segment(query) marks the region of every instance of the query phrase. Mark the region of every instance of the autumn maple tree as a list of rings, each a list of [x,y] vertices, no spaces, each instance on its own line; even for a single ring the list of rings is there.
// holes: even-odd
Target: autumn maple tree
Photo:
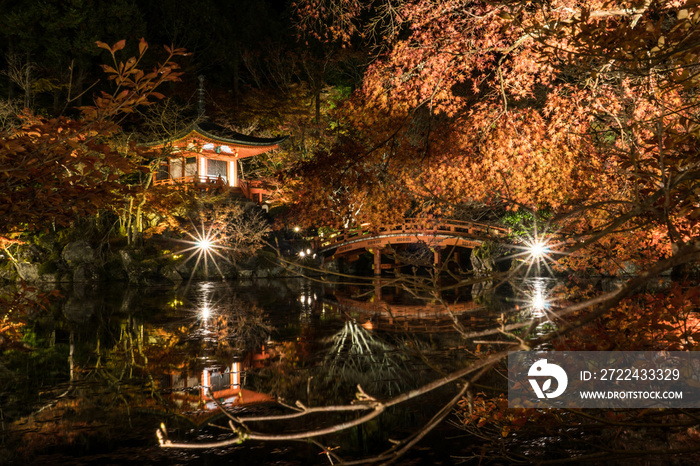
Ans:
[[[699,334],[693,312],[700,304],[694,284],[679,281],[660,292],[643,290],[662,274],[672,271],[681,278],[700,260],[700,193],[698,157],[698,104],[700,5],[695,1],[609,1],[495,2],[456,0],[354,1],[298,0],[294,7],[305,14],[298,25],[318,40],[340,41],[350,48],[362,43],[372,54],[361,85],[336,113],[338,143],[296,166],[294,200],[299,220],[310,226],[331,224],[337,228],[398,221],[406,216],[467,217],[486,214],[494,221],[527,211],[547,226],[547,237],[556,245],[557,271],[631,276],[610,292],[568,291],[566,302],[549,315],[482,331],[463,331],[466,339],[512,333],[510,342],[525,350],[552,344],[558,349],[587,350],[661,349],[686,350],[694,348]],[[565,419],[598,430],[612,425],[633,430],[641,418],[654,430],[667,421],[676,423],[685,441],[692,442],[691,420],[671,411],[654,414],[609,411],[602,415],[567,413]],[[477,395],[478,403],[466,401],[461,412],[468,428],[490,425],[504,437],[528,424],[533,414],[508,412],[503,399]],[[610,447],[610,451],[580,452],[581,458],[625,457],[623,448]],[[527,455],[512,454],[491,434],[492,449],[515,461],[529,461]],[[529,332],[544,321],[553,321],[556,329],[534,338]],[[637,443],[627,454],[640,456],[651,452]],[[505,356],[494,347],[478,361]],[[668,447],[650,453],[696,452]],[[556,413],[541,426],[562,422]]]
[[[168,58],[150,71],[141,70],[138,65],[149,47],[146,41],[141,39],[138,56],[121,62],[115,54],[125,47],[125,40],[110,46],[98,41],[97,46],[108,51],[113,60],[112,64],[103,66],[109,81],[114,83],[112,92],[102,91],[95,95],[94,105],[80,107],[81,117],[77,119],[64,116],[49,118],[27,112],[20,116],[22,123],[20,127],[3,131],[0,135],[0,167],[2,191],[0,195],[0,239],[7,242],[12,237],[27,231],[43,230],[52,225],[66,226],[80,216],[88,216],[102,210],[107,210],[118,201],[122,201],[129,187],[120,181],[122,176],[138,169],[138,148],[118,146],[113,137],[119,130],[119,120],[139,105],[147,105],[151,99],[163,97],[155,89],[164,83],[179,79],[178,65],[171,60],[174,56],[182,54],[182,50],[167,48]]]
[[[309,222],[331,210],[338,225],[369,221],[379,223],[408,214],[449,216],[487,207],[498,217],[505,209],[555,212],[559,229],[577,241],[575,249],[608,241],[607,249],[620,254],[618,262],[651,260],[678,249],[697,233],[696,144],[696,64],[697,6],[691,2],[588,2],[585,7],[566,1],[538,5],[525,2],[418,1],[334,2],[333,8],[324,1],[297,2],[297,8],[317,11],[300,24],[319,37],[320,24],[332,24],[324,33],[347,43],[365,38],[378,51],[364,76],[363,85],[338,113],[346,135],[335,148],[299,168],[307,181],[297,200]],[[597,260],[596,268],[614,272],[615,261]],[[569,260],[570,266],[587,267],[579,261],[590,254],[582,252]],[[636,249],[626,238],[634,236]]]
[[[97,41],[97,46],[108,51],[112,58],[112,64],[103,66],[109,81],[114,83],[112,92],[102,91],[95,95],[94,105],[80,107],[80,119],[63,116],[49,118],[26,111],[18,116],[21,123],[18,127],[8,127],[0,132],[0,245],[12,259],[11,246],[22,243],[25,239],[22,235],[67,226],[78,220],[99,213],[118,209],[128,195],[136,195],[141,187],[124,183],[123,176],[139,171],[145,155],[141,150],[118,143],[119,121],[139,105],[146,105],[154,98],[163,97],[155,90],[164,83],[179,80],[178,65],[171,60],[184,51],[166,47],[167,59],[147,72],[138,67],[148,48],[148,44],[142,39],[138,46],[138,55],[125,61],[118,60],[116,54],[125,47],[125,41],[120,41],[111,46]],[[8,300],[2,300],[0,314],[0,347],[16,343],[27,320],[27,312],[34,307],[39,307],[50,295],[40,295],[39,300],[28,296],[25,289]]]

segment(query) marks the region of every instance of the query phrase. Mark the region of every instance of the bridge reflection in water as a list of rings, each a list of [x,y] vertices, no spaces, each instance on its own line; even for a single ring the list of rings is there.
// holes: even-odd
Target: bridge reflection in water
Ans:
[[[468,322],[471,327],[483,325],[491,321],[492,316],[484,306],[465,296],[457,298],[453,297],[444,301],[408,299],[393,287],[381,287],[382,280],[375,280],[375,291],[371,297],[363,299],[346,292],[336,291],[332,298],[323,299],[323,311],[336,311],[351,317],[367,330],[400,331],[426,333],[455,331],[455,321]]]

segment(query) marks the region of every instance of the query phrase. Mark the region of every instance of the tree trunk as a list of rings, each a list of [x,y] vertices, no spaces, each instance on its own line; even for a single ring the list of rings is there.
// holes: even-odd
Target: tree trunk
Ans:
[[[12,80],[13,79],[8,79],[8,100],[12,100],[14,98],[15,92],[15,86]],[[6,55],[5,56],[9,63],[9,59],[13,54],[14,47],[13,46],[13,41],[10,39],[8,43],[8,51]]]
[[[136,219],[138,238],[142,238],[143,228],[143,220],[142,216],[143,208],[147,202],[147,198],[146,193],[152,183],[154,174],[152,172],[147,175],[147,179],[143,189],[142,198],[137,207],[136,215]]]
[[[82,69],[78,68],[76,73],[74,72],[75,81],[74,88],[72,95],[76,99],[75,104],[77,106],[81,106],[83,101],[83,88],[85,76]]]
[[[27,54],[27,63],[24,81],[25,90],[24,103],[25,108],[31,108],[32,93],[31,84],[31,72],[30,57],[28,52]]]
[[[682,264],[673,266],[671,272],[671,276],[672,280],[677,281],[682,281],[687,279],[690,271],[690,263],[686,263]],[[672,242],[672,255],[677,255],[679,249],[683,246],[682,243]]]
[[[56,115],[60,114],[62,110],[61,105],[61,97],[62,93],[60,87],[53,90],[53,113]]]
[[[321,86],[317,86],[315,90],[315,120],[317,125],[320,124],[321,120]]]
[[[126,227],[127,245],[131,245],[133,241],[132,236],[132,227],[131,229],[132,221],[132,217],[131,213],[133,208],[133,198],[129,198],[129,204],[128,213],[127,211],[128,218]]]

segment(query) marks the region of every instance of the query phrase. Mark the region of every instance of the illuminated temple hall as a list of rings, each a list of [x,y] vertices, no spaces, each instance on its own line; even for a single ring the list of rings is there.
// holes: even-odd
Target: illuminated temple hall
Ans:
[[[147,145],[152,149],[169,151],[168,160],[162,163],[155,175],[154,184],[175,184],[187,186],[194,186],[198,189],[220,188],[227,187],[260,204],[267,191],[261,181],[244,179],[240,162],[244,159],[256,156],[279,148],[279,144],[288,137],[262,138],[249,136],[233,132],[217,124],[205,120],[192,124],[172,138]]]

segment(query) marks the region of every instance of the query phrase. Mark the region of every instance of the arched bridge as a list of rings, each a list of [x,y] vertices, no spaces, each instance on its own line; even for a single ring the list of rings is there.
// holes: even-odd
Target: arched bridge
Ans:
[[[430,246],[435,252],[435,262],[439,264],[439,251],[449,246],[455,246],[472,249],[478,247],[486,240],[492,240],[501,238],[508,234],[509,229],[481,223],[453,220],[427,219],[410,218],[405,220],[401,223],[376,226],[369,224],[335,233],[326,237],[318,237],[313,240],[313,247],[317,253],[327,253],[335,250],[327,260],[353,255],[361,251],[372,251],[375,256],[375,274],[379,274],[382,267],[380,258],[382,249],[390,245],[424,243]]]

